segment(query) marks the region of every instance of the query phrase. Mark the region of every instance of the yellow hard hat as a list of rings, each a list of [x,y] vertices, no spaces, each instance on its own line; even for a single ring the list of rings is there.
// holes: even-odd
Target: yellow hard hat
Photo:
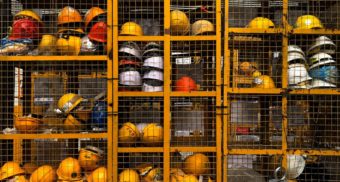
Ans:
[[[36,118],[24,116],[25,117],[21,117],[15,118],[14,123],[15,128],[20,132],[23,133],[33,133],[38,129],[39,125],[42,121]]]
[[[163,130],[162,126],[159,125],[155,123],[150,123],[143,129],[143,133],[141,137],[142,142],[148,145],[152,145],[159,144],[163,142]]]
[[[184,180],[180,182],[199,182],[196,176],[192,175],[185,175],[183,179]]]
[[[105,14],[105,11],[102,9],[98,7],[93,7],[87,11],[84,17],[85,26],[86,28],[89,24],[94,18],[103,14]]]
[[[87,147],[83,148],[80,150],[78,160],[81,167],[86,171],[90,171],[95,169],[96,168],[97,168],[99,162],[102,157],[103,153],[103,151],[96,147],[92,146],[85,146]]]
[[[22,168],[24,169],[26,174],[32,174],[38,167],[35,163],[27,162],[29,163],[25,163]]]
[[[266,89],[275,88],[275,86],[274,82],[271,77],[270,77],[267,75],[260,75],[262,76],[255,77],[253,81],[254,88],[264,88]]]
[[[68,114],[66,119],[64,120],[63,127],[66,130],[64,131],[71,132],[80,132],[78,131],[82,129],[82,123],[71,114]]]
[[[252,75],[254,78],[262,75],[263,74],[259,71],[257,70],[253,72]]]
[[[82,22],[82,18],[79,12],[75,9],[69,6],[66,6],[59,12],[58,17],[58,23],[56,24],[60,25],[68,23],[80,23]]]
[[[58,52],[62,55],[71,55],[69,56],[75,55],[73,56],[79,55],[81,47],[81,38],[77,36],[67,35],[62,35],[59,39],[58,37],[57,44],[56,42]]]
[[[42,23],[41,18],[37,13],[31,10],[23,10],[21,11],[14,16],[14,19],[20,19],[22,17],[28,17],[33,19],[39,22],[40,23]]]
[[[215,32],[215,28],[213,24],[210,21],[206,20],[199,20],[197,21],[192,24],[191,31],[193,35],[210,34],[214,32]]]
[[[185,13],[179,10],[172,10],[170,16],[170,22],[171,34],[176,35],[184,35],[188,33],[190,29],[190,23],[189,19]]]
[[[59,34],[72,35],[79,36],[83,36],[85,32],[84,31],[82,28],[71,28],[73,29],[67,28],[59,28],[57,32]]]
[[[59,166],[57,170],[58,180],[71,180],[69,181],[81,180],[81,168],[79,163],[78,160],[71,157],[69,157],[65,159],[59,164]]]
[[[24,175],[17,175],[19,176],[15,176],[11,179],[7,181],[14,182],[29,182]]]
[[[43,165],[34,171],[30,177],[29,182],[54,182],[56,179],[56,173],[52,166],[47,165]]]
[[[0,180],[3,180],[8,178],[14,176],[21,174],[23,174],[26,172],[20,167],[19,163],[11,161],[10,162],[6,162],[1,168],[0,173]]]
[[[323,28],[323,26],[321,22],[316,16],[310,15],[302,15],[304,16],[299,16],[296,21],[294,27],[296,29],[312,29]]]
[[[125,23],[121,26],[120,35],[127,35],[138,36],[142,36],[143,34],[143,30],[141,26],[134,22],[127,22]]]
[[[83,99],[81,96],[73,93],[67,93],[60,98],[58,102],[58,108],[65,113],[68,113],[74,109]]]
[[[274,24],[270,19],[262,17],[257,17],[253,19],[252,19],[247,26],[247,28],[254,28],[263,29],[274,28],[275,26]]]
[[[160,168],[154,168],[150,170],[146,175],[142,177],[142,181],[149,182],[154,182],[159,181],[161,176],[162,176],[162,172]]]
[[[56,51],[56,46],[57,38],[55,36],[48,34],[44,34],[46,35],[43,35],[39,44],[38,48],[40,52],[46,52],[55,53]]]
[[[131,169],[126,169],[122,171],[119,175],[119,182],[140,182],[140,178],[138,174],[135,170]]]
[[[87,182],[107,182],[107,169],[104,167],[100,167],[98,168],[91,173],[87,178]]]
[[[137,139],[139,138],[140,134],[137,128],[134,124],[130,122],[127,122],[123,124],[123,125],[119,130],[119,141],[123,143],[127,143],[136,142]]]
[[[184,167],[183,169],[186,174],[200,175],[204,174],[208,172],[210,167],[209,158],[205,155],[201,153],[196,153],[196,154],[189,156],[185,159],[184,163]]]
[[[239,66],[239,69],[247,75],[250,75],[253,71],[255,68],[252,63],[251,63],[247,61],[244,61],[246,62],[242,62]]]

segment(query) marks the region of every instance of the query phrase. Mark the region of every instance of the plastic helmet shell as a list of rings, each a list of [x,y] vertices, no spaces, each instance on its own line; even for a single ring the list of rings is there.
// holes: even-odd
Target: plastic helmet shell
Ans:
[[[130,122],[125,122],[119,130],[119,141],[123,143],[131,143],[136,142],[140,135],[140,134],[137,128],[134,124]]]
[[[210,165],[209,158],[205,155],[201,153],[196,153],[196,154],[189,156],[185,159],[184,163],[184,167],[183,169],[186,174],[200,175],[204,174],[208,172],[210,168]]]
[[[319,53],[317,54],[316,54],[311,57],[310,56],[309,62],[310,60],[310,68],[308,69],[314,69],[312,68],[318,67],[322,65],[326,65],[330,64],[335,63],[335,61],[332,57],[331,55],[324,53]]]
[[[9,37],[9,40],[26,39],[36,39],[40,37],[41,36],[39,32],[40,32],[40,28],[38,23],[33,20],[25,19],[20,19],[18,20],[14,20],[14,21],[12,25],[12,31]]]
[[[54,35],[46,34],[44,35],[43,35],[41,39],[38,47],[39,51],[40,52],[44,53],[45,52],[49,52],[47,53],[54,54],[56,51],[56,45],[57,39]]]
[[[6,179],[8,180],[5,182],[29,182],[24,175],[17,175],[19,176],[15,176],[10,179]]]
[[[14,17],[15,20],[22,19],[21,17],[27,17],[32,18],[32,19],[37,21],[42,24],[43,22],[42,23],[41,18],[35,11],[26,9],[27,10],[23,10],[16,14]]]
[[[63,127],[66,132],[79,132],[83,127],[81,121],[80,121],[73,116],[72,114],[68,114],[66,119],[64,120]]]
[[[286,178],[289,179],[294,179],[298,177],[303,171],[306,163],[305,164],[305,160],[302,156],[298,155],[287,155],[287,163]]]
[[[290,64],[288,70],[288,77],[289,85],[296,85],[302,82],[309,81],[313,79],[309,76],[309,75],[307,70],[304,64]]]
[[[55,181],[57,177],[56,178],[56,173],[52,166],[47,165],[43,165],[35,170],[30,177],[29,182],[53,182]]]
[[[288,48],[288,53],[290,53],[294,52],[299,53],[304,56],[305,56],[305,54],[299,46],[295,45],[289,45]]]
[[[336,49],[336,45],[335,44],[332,40],[325,36],[321,36],[315,39],[315,43],[311,46],[307,52],[308,56],[309,55],[315,54],[321,52],[326,53],[331,55],[335,54]]]
[[[338,82],[339,75],[339,71],[336,66],[332,65],[322,65],[324,66],[316,67],[314,68],[309,70],[310,76],[316,79],[322,80],[333,84],[337,84]]]
[[[96,169],[87,177],[87,182],[107,182],[107,169],[104,167],[100,167]]]
[[[88,34],[89,39],[93,41],[104,43],[108,42],[107,41],[107,24],[104,22],[96,22],[91,28],[89,33]]]
[[[336,88],[336,85],[322,80],[317,79],[313,79],[311,83],[310,89],[311,88]]]
[[[94,106],[92,110],[91,117],[91,126],[95,128],[103,128],[103,129],[107,127],[107,117],[108,119],[107,105],[106,101],[97,101]]]
[[[39,127],[40,123],[42,123],[42,121],[36,118],[30,117],[17,117],[19,118],[15,118],[14,123],[15,128],[21,133],[32,133],[36,132]]]
[[[26,172],[20,167],[19,163],[11,161],[7,162],[1,167],[0,172],[0,180],[4,180],[13,176],[20,175],[18,174],[23,174]]]
[[[58,180],[72,181],[81,180],[81,168],[78,160],[71,157],[69,157],[65,159],[60,163],[58,168],[57,171]]]
[[[289,52],[288,55],[288,63],[293,61],[296,62],[294,61],[299,61],[301,63],[307,63],[307,61],[304,56],[305,55],[300,54],[302,53],[294,52]]]
[[[163,57],[158,56],[156,57],[151,57],[144,60],[143,67],[151,68],[155,68],[158,69],[163,70],[164,67],[163,62],[164,64]]]
[[[73,93],[68,93],[66,94],[65,94],[59,99],[58,104],[58,108],[65,113],[68,113],[74,109],[83,99],[81,96]]]
[[[321,22],[316,16],[310,15],[302,15],[304,16],[299,16],[296,21],[294,27],[296,29],[318,29],[323,28],[323,26]]]
[[[147,92],[162,92],[163,90],[163,86],[153,86],[146,83],[143,83],[142,87],[142,91]]]
[[[260,75],[262,76],[255,77],[253,81],[254,88],[262,88],[266,89],[275,88],[275,86],[274,82],[271,77],[270,77],[267,75]]]
[[[85,27],[87,27],[90,23],[93,20],[97,17],[101,15],[105,14],[105,11],[102,9],[98,7],[92,7],[92,8],[88,10],[85,14],[84,19]]]
[[[92,53],[96,52],[97,48],[97,46],[90,40],[88,36],[84,36],[81,40],[81,47],[80,52],[83,53]]]
[[[143,133],[142,134],[141,139],[143,143],[150,146],[157,145],[161,143],[162,143],[163,139],[163,128],[159,125],[155,123],[150,123],[143,129]]]
[[[135,170],[131,169],[126,169],[122,171],[119,175],[119,180],[117,181],[122,182],[140,182],[140,178],[138,173]]]
[[[78,159],[80,166],[86,171],[91,171],[97,168],[99,162],[102,157],[103,153],[103,151],[96,147],[92,146],[87,146],[87,147],[80,149]]]
[[[194,35],[211,34],[215,32],[215,28],[213,24],[209,21],[207,20],[199,20],[195,22],[194,22],[191,27],[191,31],[193,35]]]
[[[187,34],[190,30],[190,23],[189,19],[185,13],[179,10],[172,10],[170,14],[170,22],[171,34],[176,35],[183,35]]]
[[[263,29],[274,28],[275,26],[273,22],[269,19],[264,17],[257,17],[253,19],[252,19],[247,26],[247,28],[252,28]]]
[[[58,52],[62,55],[79,55],[81,48],[81,38],[77,36],[62,35],[57,41],[57,48]]]
[[[124,57],[124,59],[130,59],[133,58],[131,57],[136,58],[141,61],[142,59],[142,57],[139,46],[134,42],[126,42],[122,44],[119,50],[120,56],[120,58]]]
[[[155,70],[151,70],[151,71],[146,72],[143,77],[144,80],[148,79],[149,80],[155,80],[163,82],[163,72]]]
[[[176,86],[175,91],[185,91],[183,92],[197,91],[197,87],[196,83],[192,78],[187,76],[184,76],[182,77],[178,80],[176,82]]]
[[[134,22],[127,22],[125,23],[121,26],[120,35],[125,36],[123,35],[130,36],[143,36],[143,31],[142,27],[138,24]]]
[[[69,6],[66,6],[60,11],[58,15],[58,19],[57,24],[60,25],[68,23],[79,23],[83,22],[81,15],[77,10]]]
[[[141,84],[141,76],[139,72],[137,71],[123,71],[125,72],[121,72],[119,76],[119,82],[121,85],[132,86],[140,86]]]
[[[159,168],[154,168],[149,171],[148,172],[145,176],[142,177],[142,180],[146,182],[158,182],[156,181],[160,180],[160,178],[162,175],[161,169]]]

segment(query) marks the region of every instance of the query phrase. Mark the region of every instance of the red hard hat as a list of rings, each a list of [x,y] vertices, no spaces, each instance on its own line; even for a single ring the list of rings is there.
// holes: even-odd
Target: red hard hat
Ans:
[[[195,91],[197,90],[197,86],[194,80],[191,78],[187,76],[184,76],[182,77],[178,80],[176,82],[176,86],[175,91],[185,91],[183,92]]]
[[[133,65],[139,67],[142,65],[138,62],[134,60],[131,60],[123,59],[119,61],[119,66],[129,65]]]
[[[104,43],[107,42],[107,24],[104,22],[98,22],[96,23],[92,26],[88,35],[88,36],[90,40]]]
[[[40,37],[39,32],[39,23],[35,21],[28,19],[17,19],[19,20],[15,20],[12,26],[12,31],[10,36],[9,37],[10,40],[22,39],[27,38],[31,39],[38,38]]]

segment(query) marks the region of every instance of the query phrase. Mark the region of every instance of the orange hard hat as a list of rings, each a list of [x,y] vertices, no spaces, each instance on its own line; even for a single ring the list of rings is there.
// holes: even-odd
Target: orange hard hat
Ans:
[[[197,86],[195,82],[192,78],[187,76],[184,76],[182,77],[176,81],[176,86],[175,91],[185,91],[183,92],[195,91],[197,90]]]
[[[93,7],[87,11],[84,18],[85,26],[86,27],[88,26],[93,19],[103,14],[105,14],[105,11],[102,9],[98,7]]]
[[[58,23],[56,24],[60,25],[68,23],[80,23],[82,22],[82,18],[80,12],[75,9],[69,6],[66,6],[59,12],[58,17]]]
[[[92,26],[88,35],[88,38],[92,41],[100,42],[103,43],[107,42],[107,24],[104,22],[97,22]]]

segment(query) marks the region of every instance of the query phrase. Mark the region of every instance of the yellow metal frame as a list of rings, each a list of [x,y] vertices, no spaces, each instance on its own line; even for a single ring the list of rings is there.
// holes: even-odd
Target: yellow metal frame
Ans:
[[[336,29],[301,30],[293,30],[291,29],[287,19],[288,15],[288,0],[283,0],[283,17],[282,15],[283,28],[267,29],[237,28],[232,28],[228,26],[229,6],[229,0],[225,0],[224,6],[225,11],[224,13],[225,17],[224,22],[225,25],[224,30],[224,73],[224,89],[223,102],[224,106],[228,106],[228,96],[231,94],[263,94],[282,95],[282,112],[283,116],[282,125],[282,145],[281,149],[228,149],[228,128],[229,119],[227,115],[227,109],[224,110],[223,119],[223,174],[223,182],[227,181],[228,168],[227,159],[228,155],[247,155],[251,154],[256,155],[278,155],[287,156],[287,154],[298,154],[319,155],[340,156],[340,152],[336,150],[296,150],[288,149],[286,137],[288,133],[287,108],[287,101],[288,95],[339,95],[340,91],[339,89],[323,89],[301,90],[287,90],[288,82],[287,78],[288,78],[287,72],[288,66],[288,45],[289,35],[293,35],[304,34],[308,35],[312,34],[329,35],[340,35],[340,30]],[[231,71],[230,63],[231,59],[230,52],[228,45],[229,35],[230,33],[247,34],[282,34],[282,88],[270,89],[246,88],[236,88],[230,87],[230,69]],[[287,167],[287,158],[283,157],[282,163],[283,167]]]

